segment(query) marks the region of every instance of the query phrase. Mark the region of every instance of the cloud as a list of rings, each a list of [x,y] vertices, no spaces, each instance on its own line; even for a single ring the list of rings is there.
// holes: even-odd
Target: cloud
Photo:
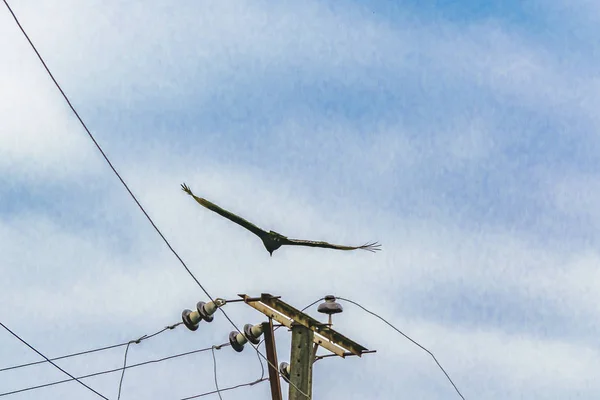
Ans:
[[[557,209],[570,216],[579,217],[584,220],[593,221],[597,223],[600,217],[600,211],[598,208],[598,189],[600,189],[600,181],[598,176],[591,174],[586,175],[582,174],[572,174],[571,176],[567,175],[562,179],[558,180],[553,187],[555,204]]]
[[[476,302],[501,290],[495,301],[506,304],[505,295],[544,302],[552,314],[573,313],[573,318],[598,320],[590,277],[597,254],[559,266],[569,256],[559,252],[549,252],[547,248],[531,249],[531,243],[507,234],[461,232],[443,225],[428,225],[387,214],[380,215],[388,223],[377,223],[386,246],[381,254],[354,254],[283,248],[270,259],[257,238],[195,204],[176,188],[165,190],[184,168],[176,163],[158,164],[159,170],[170,164],[170,172],[162,175],[154,171],[130,170],[126,172],[142,201],[193,270],[214,296],[234,297],[237,291],[250,294],[266,291],[284,295],[286,301],[299,305],[325,293],[344,294],[375,308],[424,343],[432,344],[442,359],[449,360],[449,369],[472,397],[483,393],[500,397],[510,393],[536,392],[563,369],[593,370],[593,354],[583,360],[572,354],[589,352],[584,338],[571,345],[566,338],[545,338],[525,333],[527,328],[500,327],[494,319],[471,322],[475,326],[491,324],[483,333],[453,326],[453,321],[427,314],[429,303],[449,295]],[[55,320],[76,319],[84,330],[91,326],[129,325],[129,329],[113,328],[125,332],[142,332],[175,320],[179,310],[205,298],[140,217],[129,229],[142,234],[123,248],[92,234],[59,225],[59,220],[41,223],[42,219],[18,217],[5,232],[3,242],[17,253],[26,246],[35,257],[30,261],[16,254],[7,256],[22,264],[4,266],[10,277],[2,291],[5,303],[16,297],[21,299],[13,312],[27,308],[31,317],[49,328],[58,329]],[[338,238],[340,242],[362,239],[353,223],[340,224],[337,216],[348,217],[358,210],[336,210],[327,215],[297,195],[297,191],[236,168],[218,170],[203,167],[187,177],[195,190],[212,194],[213,200],[268,228],[274,223],[284,233]],[[374,327],[358,332],[352,322],[368,318],[348,310],[340,319],[340,331],[355,334],[358,341],[381,351],[377,361],[392,365],[398,357],[409,361],[408,365],[419,365],[420,381],[444,380],[424,354],[404,348],[413,355],[391,353],[387,343],[392,332]],[[588,376],[572,373],[560,390],[592,384]],[[207,332],[216,342],[230,328],[223,320]],[[481,387],[471,375],[477,370],[481,380],[503,379],[511,383],[506,388],[496,387],[493,380]],[[538,359],[543,354],[548,360],[538,360],[546,368],[519,367],[526,359]],[[236,321],[258,318],[236,309]],[[54,305],[50,311],[37,306],[42,303]],[[53,270],[52,277],[44,277],[43,269]],[[524,371],[538,371],[525,380]],[[27,287],[18,280],[29,275]],[[422,393],[423,387],[415,384],[415,393]],[[44,253],[45,262],[35,260]],[[382,301],[388,293],[392,302]],[[462,294],[451,292],[458,287]],[[140,315],[149,316],[136,322]],[[375,230],[367,225],[370,235]]]
[[[114,8],[92,4],[43,2],[16,4],[15,9],[76,105],[154,221],[213,296],[235,298],[238,293],[272,292],[298,308],[328,293],[348,296],[379,312],[434,351],[468,398],[563,398],[576,391],[585,398],[598,391],[590,371],[596,370],[598,318],[595,233],[572,235],[581,220],[595,219],[594,173],[580,177],[581,171],[594,170],[596,81],[586,69],[563,63],[553,48],[526,33],[489,22],[466,25],[422,17],[389,22],[357,6],[340,9],[315,2],[277,6],[255,2],[165,5],[136,2]],[[6,122],[0,138],[0,172],[11,185],[1,191],[0,238],[2,253],[0,302],[11,305],[1,318],[43,350],[57,354],[128,340],[178,320],[182,309],[207,299],[150,226],[96,152],[10,22],[0,28],[10,62],[0,66],[9,100],[0,101]],[[377,322],[349,306],[334,324],[340,331],[379,353],[359,359],[319,361],[315,392],[334,398],[396,397],[436,398],[453,396],[452,389],[429,357]],[[283,247],[270,258],[258,238],[196,204],[178,188],[185,181],[196,192],[262,226],[293,237],[348,243],[381,240],[385,250],[378,255]],[[127,393],[171,393],[173,380],[179,382],[177,397],[212,389],[210,361],[206,354],[186,363],[159,366],[150,389],[141,387],[143,371],[126,373]],[[183,329],[133,348],[134,359],[223,342],[232,328],[221,315],[194,334]],[[255,378],[259,371],[254,352],[237,353],[219,352],[219,378],[232,383]],[[123,354],[116,352],[68,364],[74,371],[121,366]],[[225,308],[237,324],[260,321],[260,315],[236,302]],[[7,364],[31,357],[3,335]],[[116,379],[91,380],[107,394],[115,392]],[[279,330],[280,361],[287,360],[288,333]],[[52,399],[72,396],[72,388],[47,392]],[[18,374],[10,382],[26,386],[31,376]],[[267,387],[254,389],[256,398],[269,392]]]
[[[66,178],[82,178],[89,174],[95,165],[86,161],[96,159],[96,155],[79,131],[81,129],[62,104],[58,92],[52,92],[46,82],[32,81],[25,77],[24,71],[12,72],[5,70],[0,74],[4,77],[0,83],[5,90],[6,95],[3,99],[1,105],[4,117],[0,135],[0,172],[4,178],[30,180],[51,179],[62,180]],[[45,90],[37,91],[40,86],[46,86]],[[20,74],[19,78],[14,78]]]
[[[5,62],[0,66],[0,84],[4,95],[0,101],[0,109],[3,121],[0,131],[0,173],[5,181],[25,180],[23,181],[60,180],[85,177],[97,166],[92,162],[97,159],[97,155],[86,141],[77,122],[37,59],[7,13],[0,17],[4,22],[0,30]]]

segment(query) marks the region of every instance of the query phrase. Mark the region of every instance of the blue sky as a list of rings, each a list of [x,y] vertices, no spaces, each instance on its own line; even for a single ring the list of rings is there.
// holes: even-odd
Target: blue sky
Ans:
[[[517,1],[477,3],[472,1],[338,2],[207,2],[199,3],[132,2],[117,4],[49,0],[14,4],[13,9],[93,133],[167,237],[214,296],[232,298],[238,293],[271,292],[300,307],[330,292],[350,298],[378,311],[434,352],[467,398],[598,398],[598,311],[600,198],[598,37],[599,6],[591,1]],[[154,232],[89,141],[5,10],[0,16],[0,90],[0,227],[2,320],[50,356],[125,341],[177,321],[182,310],[205,298]],[[315,370],[314,396],[328,398],[454,398],[455,392],[429,357],[385,327],[349,305],[335,323],[341,332],[379,353],[361,359],[320,361]],[[213,389],[210,354],[126,373],[123,398],[180,398]],[[377,255],[283,248],[270,257],[256,238],[194,204],[178,188],[184,180],[197,193],[262,226],[295,237],[354,244],[378,239],[385,249]],[[194,333],[179,329],[131,349],[132,363],[225,341],[231,326],[217,317],[214,323]],[[223,387],[254,379],[260,372],[255,354],[224,349],[217,353]],[[0,392],[60,378],[60,373],[46,366],[0,374]],[[121,350],[63,362],[63,367],[77,374],[121,365]],[[22,398],[94,398],[82,388],[69,384],[13,396]],[[0,334],[2,367],[36,359],[6,334]],[[87,381],[109,397],[115,398],[119,377],[112,375]],[[237,304],[226,309],[239,324],[260,321],[260,316]],[[264,398],[269,392],[266,385],[222,396]],[[288,359],[289,333],[278,332],[280,362]]]

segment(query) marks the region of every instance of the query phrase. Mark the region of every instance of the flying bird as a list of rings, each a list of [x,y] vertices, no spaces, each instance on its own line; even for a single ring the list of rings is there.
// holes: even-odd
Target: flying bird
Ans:
[[[181,185],[182,190],[194,198],[198,203],[250,231],[259,237],[262,241],[267,251],[268,251],[272,257],[272,253],[283,245],[290,245],[314,247],[342,250],[354,250],[359,249],[374,252],[380,250],[381,245],[376,242],[368,243],[361,246],[349,246],[337,245],[321,241],[311,241],[307,240],[291,239],[276,232],[272,231],[267,232],[241,217],[230,212],[203,198],[195,196],[189,187],[185,183]]]

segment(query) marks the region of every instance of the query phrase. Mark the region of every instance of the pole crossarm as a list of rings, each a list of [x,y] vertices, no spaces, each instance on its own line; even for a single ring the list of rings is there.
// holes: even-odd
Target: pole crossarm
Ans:
[[[273,319],[285,326],[291,328],[293,323],[299,324],[314,332],[313,342],[321,346],[343,358],[348,355],[355,355],[360,357],[364,353],[370,352],[369,350],[334,330],[326,324],[320,322],[281,300],[279,298],[263,292],[259,298],[253,297],[243,294],[238,294],[247,304],[259,311],[268,317]]]

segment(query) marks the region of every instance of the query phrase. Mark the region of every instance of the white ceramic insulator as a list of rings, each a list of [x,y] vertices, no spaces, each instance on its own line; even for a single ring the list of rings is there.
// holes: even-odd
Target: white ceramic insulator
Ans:
[[[260,337],[261,334],[262,336],[263,330],[262,324],[258,324],[253,326],[252,327],[250,330],[253,336],[256,338]]]
[[[238,333],[236,336],[236,340],[240,345],[244,345],[248,341],[246,337],[242,333]]]
[[[212,315],[216,311],[218,307],[217,306],[214,302],[210,301],[204,305],[204,310],[208,315]]]
[[[190,321],[194,324],[198,324],[201,320],[202,319],[198,311],[194,311],[190,313],[189,316]]]

